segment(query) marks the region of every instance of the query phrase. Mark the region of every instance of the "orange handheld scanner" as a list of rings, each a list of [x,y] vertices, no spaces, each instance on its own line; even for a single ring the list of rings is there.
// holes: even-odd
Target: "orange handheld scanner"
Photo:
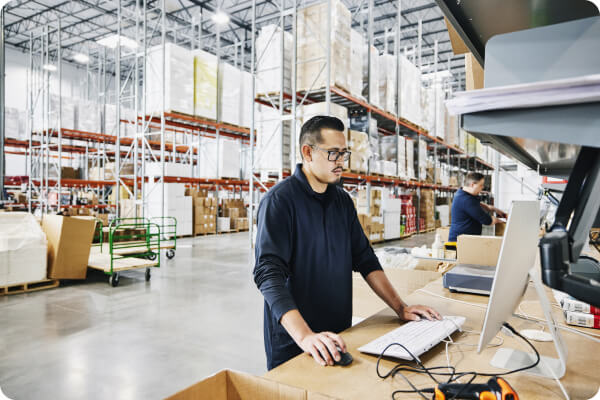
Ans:
[[[519,398],[517,394],[507,381],[501,378],[492,377],[486,384],[439,384],[434,391],[434,400],[462,399],[473,400],[518,400]]]

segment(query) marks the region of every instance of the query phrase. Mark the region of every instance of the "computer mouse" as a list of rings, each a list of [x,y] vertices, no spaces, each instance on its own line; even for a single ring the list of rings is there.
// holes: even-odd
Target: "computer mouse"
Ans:
[[[353,359],[352,355],[348,352],[342,352],[342,351],[338,346],[337,349],[340,354],[340,360],[336,361],[334,357],[330,354],[331,357],[334,362],[334,366],[346,366],[352,363]]]

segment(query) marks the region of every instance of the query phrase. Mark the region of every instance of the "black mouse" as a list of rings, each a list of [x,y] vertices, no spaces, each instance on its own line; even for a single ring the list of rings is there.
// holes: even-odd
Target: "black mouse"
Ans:
[[[336,347],[340,355],[340,360],[338,361],[337,362],[330,352],[330,355],[334,363],[334,365],[345,366],[349,365],[353,362],[353,358],[351,354],[348,352],[342,352],[342,350],[338,347]]]

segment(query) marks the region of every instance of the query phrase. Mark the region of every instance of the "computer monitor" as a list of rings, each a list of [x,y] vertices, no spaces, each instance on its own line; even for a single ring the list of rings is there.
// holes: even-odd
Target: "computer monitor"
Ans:
[[[559,378],[564,375],[566,355],[562,341],[553,321],[550,305],[544,291],[539,275],[533,272],[537,251],[537,246],[539,238],[539,211],[540,207],[538,201],[514,201],[511,206],[498,260],[487,309],[478,347],[478,353],[494,338],[501,329],[504,322],[508,321],[521,300],[527,288],[530,276],[534,281],[535,286],[559,355],[559,359],[544,357],[538,366],[525,372],[551,378]],[[491,362],[493,366],[509,370],[525,367],[534,363],[536,355],[503,347],[497,352]]]

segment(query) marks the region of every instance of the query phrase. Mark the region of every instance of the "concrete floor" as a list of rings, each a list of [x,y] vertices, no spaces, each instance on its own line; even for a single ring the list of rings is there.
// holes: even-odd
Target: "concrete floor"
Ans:
[[[263,298],[254,285],[247,233],[200,237],[179,240],[175,258],[171,261],[164,258],[160,269],[154,269],[151,281],[145,283],[143,270],[124,272],[117,288],[110,287],[102,273],[91,270],[86,281],[63,284],[58,288],[29,294],[0,297],[0,388],[10,399],[159,399],[174,393],[223,368],[229,368],[260,375],[266,371],[262,332]],[[386,244],[406,247],[419,246],[433,241],[433,233]]]

